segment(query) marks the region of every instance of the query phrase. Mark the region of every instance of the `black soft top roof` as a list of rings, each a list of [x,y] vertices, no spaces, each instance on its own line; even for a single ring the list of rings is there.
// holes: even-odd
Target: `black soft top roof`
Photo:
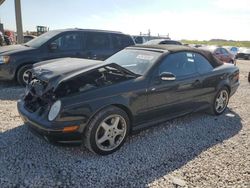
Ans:
[[[221,61],[212,54],[211,52],[207,50],[194,48],[186,46],[178,45],[136,45],[132,47],[127,47],[130,48],[136,48],[148,50],[155,50],[160,51],[164,53],[173,53],[186,51],[191,52],[198,53],[202,55],[207,58],[210,63],[213,67],[215,67],[219,66],[223,64],[223,62]]]

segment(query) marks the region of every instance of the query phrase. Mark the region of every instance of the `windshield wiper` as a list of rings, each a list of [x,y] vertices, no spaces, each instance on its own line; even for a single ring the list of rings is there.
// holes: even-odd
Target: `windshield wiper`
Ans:
[[[23,44],[23,46],[30,47],[29,45],[25,44]]]

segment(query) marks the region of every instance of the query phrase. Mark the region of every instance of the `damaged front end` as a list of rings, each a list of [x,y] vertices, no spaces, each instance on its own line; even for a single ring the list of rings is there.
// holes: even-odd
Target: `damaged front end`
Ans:
[[[103,87],[108,86],[128,80],[139,76],[123,68],[121,68],[117,65],[113,63],[92,69],[86,71],[75,72],[69,75],[65,76],[59,75],[51,76],[51,80],[42,79],[45,77],[46,73],[51,73],[48,70],[42,71],[40,69],[38,74],[34,69],[30,76],[29,83],[26,89],[26,93],[24,97],[25,108],[30,112],[36,112],[42,114],[49,111],[54,102],[62,98],[72,96],[70,95],[75,95],[95,89],[99,89]]]
[[[83,100],[88,96],[89,98],[93,97],[90,91],[90,95],[87,94],[88,91],[96,90],[100,89],[98,93],[102,92],[101,88],[106,87],[128,80],[135,78],[137,75],[111,64],[107,65],[103,65],[93,68],[71,72],[57,72],[41,68],[33,68],[30,73],[29,80],[24,97],[17,102],[18,111],[24,122],[36,133],[47,139],[54,140],[58,142],[78,141],[82,141],[82,134],[93,112],[89,107],[89,103],[83,104]]]
[[[30,112],[38,112],[39,110],[39,114],[43,114],[46,110],[48,110],[51,105],[55,102],[56,98],[54,94],[53,93],[53,88],[51,88],[48,92],[46,89],[48,85],[48,83],[37,78],[32,78],[28,85],[26,86],[26,90],[25,94],[24,99],[25,108]]]

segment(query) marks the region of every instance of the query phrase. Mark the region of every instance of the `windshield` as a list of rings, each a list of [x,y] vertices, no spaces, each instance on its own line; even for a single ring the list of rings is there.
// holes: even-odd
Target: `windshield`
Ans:
[[[49,40],[58,34],[59,34],[59,31],[51,31],[47,32],[32,40],[24,44],[27,46],[34,47],[32,48],[37,48],[41,46],[47,42]]]
[[[144,75],[156,61],[162,54],[163,53],[157,52],[142,50],[125,49],[117,53],[106,60],[105,62],[109,64],[110,63],[115,63],[124,68],[138,75]]]
[[[233,48],[232,46],[231,51],[236,52],[238,51],[238,48],[234,47]]]

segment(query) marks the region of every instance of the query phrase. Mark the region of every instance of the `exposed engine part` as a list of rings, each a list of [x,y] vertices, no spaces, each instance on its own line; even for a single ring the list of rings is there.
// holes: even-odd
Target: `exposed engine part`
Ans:
[[[53,103],[53,96],[51,92],[52,91],[44,93],[45,88],[46,90],[47,84],[47,83],[43,81],[33,78],[27,86],[26,90],[26,94],[24,99],[25,103],[25,106],[29,111],[34,112],[40,110],[41,113]]]
[[[31,94],[38,96],[42,96],[45,89],[47,85],[47,83],[43,81],[37,79],[33,79],[28,85],[27,87],[29,91],[33,93]]]
[[[83,75],[80,75],[62,83],[60,85],[56,90],[56,91],[55,95],[60,98],[61,97],[67,96],[78,92],[83,92],[101,87],[106,86],[130,79],[132,77],[128,77],[123,74],[115,69],[113,70],[102,68],[95,70]]]

